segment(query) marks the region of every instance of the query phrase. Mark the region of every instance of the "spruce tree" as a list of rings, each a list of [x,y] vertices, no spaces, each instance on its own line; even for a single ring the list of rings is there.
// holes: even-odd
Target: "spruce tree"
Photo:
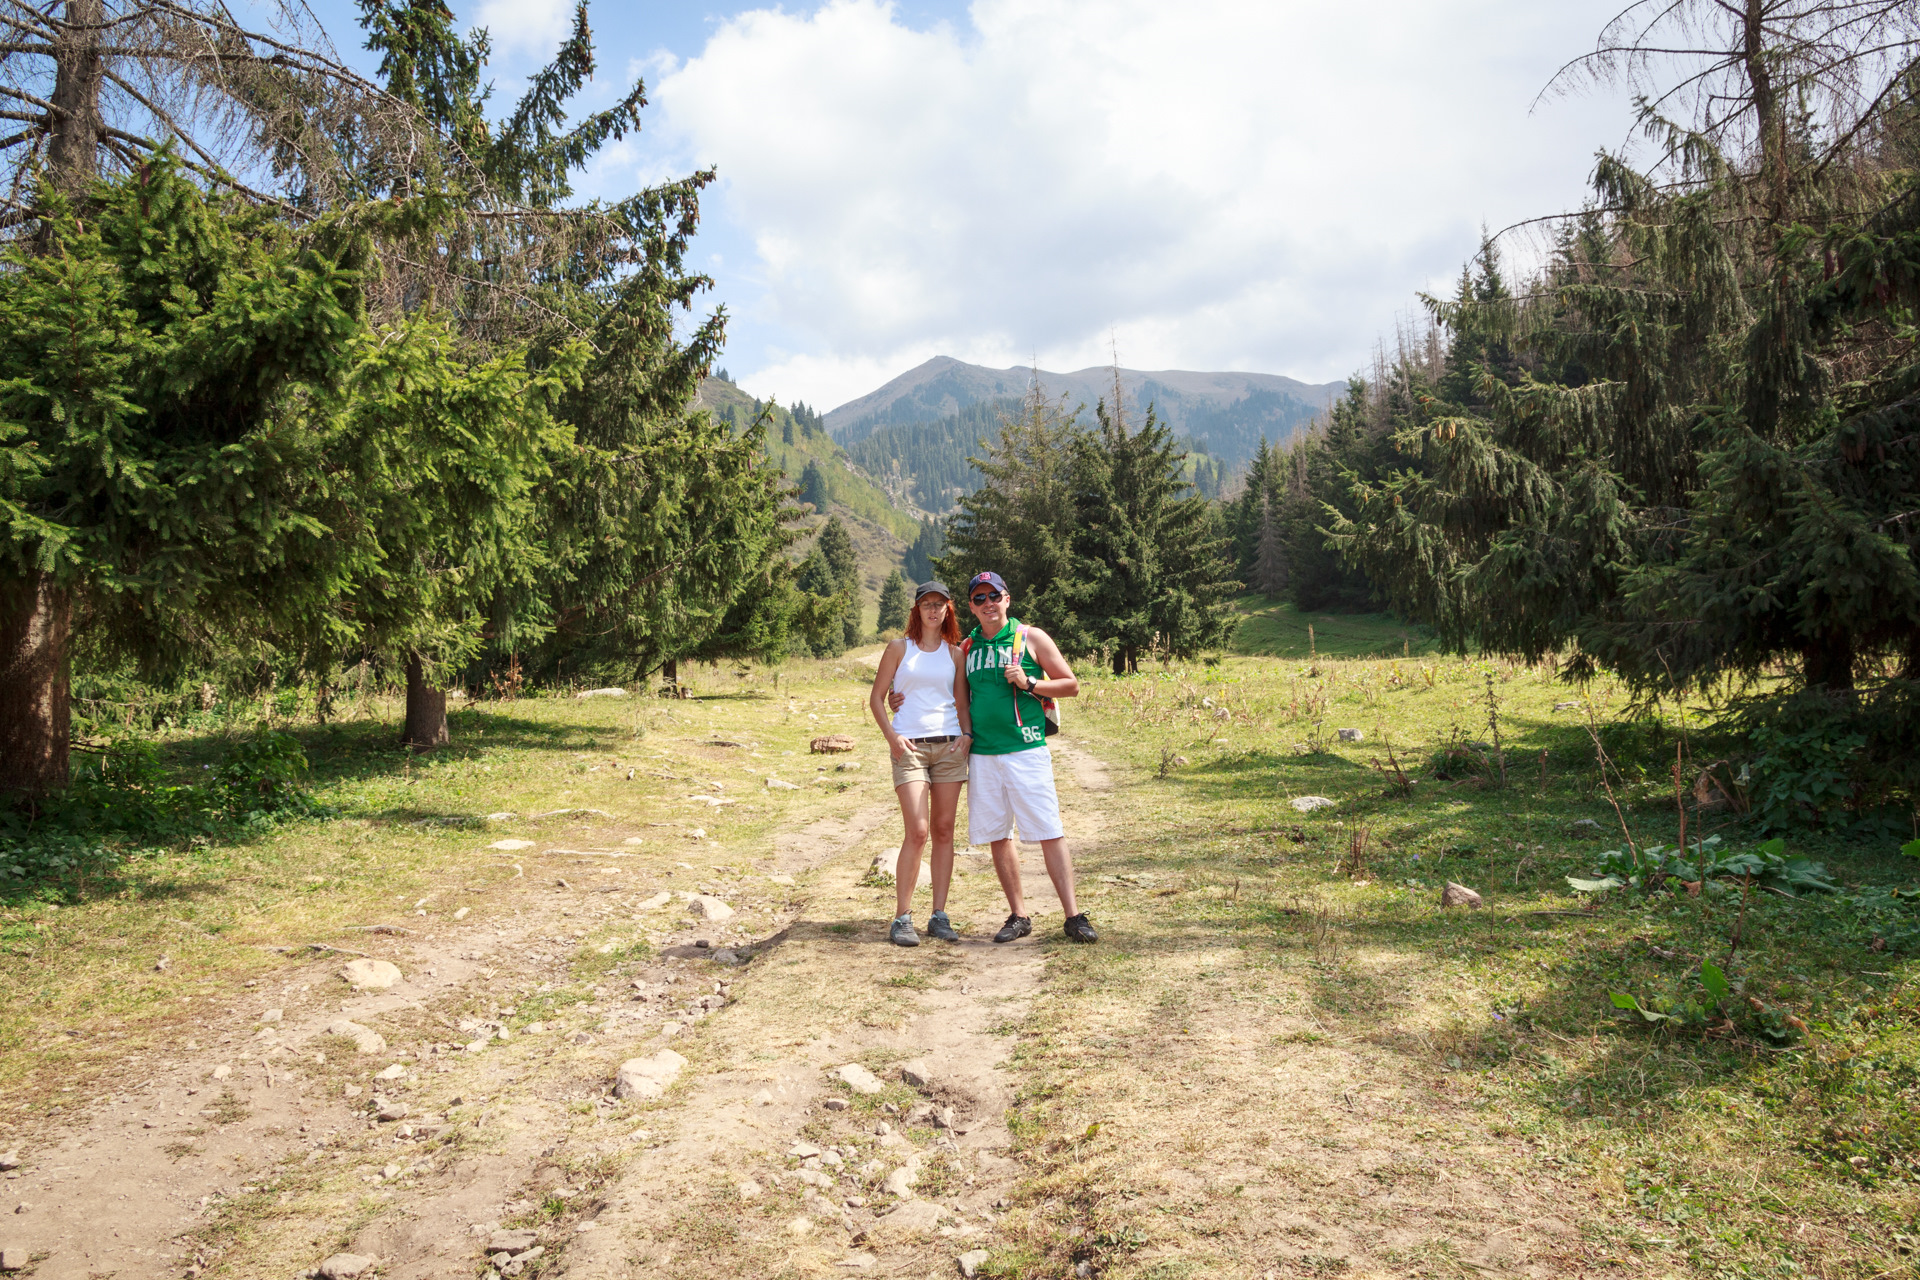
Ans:
[[[1071,568],[1057,589],[1071,610],[1057,634],[1064,650],[1082,654],[1106,650],[1116,676],[1137,672],[1140,659],[1155,650],[1184,660],[1225,642],[1239,621],[1229,597],[1237,587],[1226,543],[1214,536],[1207,501],[1191,493],[1183,478],[1184,459],[1151,405],[1138,432],[1128,431],[1116,381],[1116,398],[1097,407],[1098,428],[1075,437],[1076,483]]]
[[[910,587],[898,568],[890,571],[880,590],[878,605],[877,630],[883,632],[904,630],[912,604]]]
[[[1286,589],[1288,577],[1286,560],[1277,523],[1273,515],[1271,502],[1263,498],[1260,509],[1258,542],[1250,585],[1270,599],[1277,597]]]
[[[798,486],[800,500],[809,505],[815,513],[824,514],[829,500],[823,471],[815,460],[809,459],[802,471]]]

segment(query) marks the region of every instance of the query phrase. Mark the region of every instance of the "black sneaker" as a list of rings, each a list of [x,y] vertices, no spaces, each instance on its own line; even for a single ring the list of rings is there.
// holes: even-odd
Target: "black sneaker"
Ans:
[[[957,943],[960,939],[945,911],[936,911],[930,916],[926,932],[929,936],[946,942]]]
[[[1065,935],[1072,943],[1094,943],[1098,941],[1098,934],[1091,925],[1087,916],[1084,912],[1066,919],[1064,926]]]
[[[898,917],[891,923],[889,934],[890,941],[895,945],[903,947],[914,947],[919,945],[919,940],[914,930],[910,917]]]
[[[1030,918],[1011,914],[992,940],[996,943],[1006,943],[1031,934],[1032,926]]]

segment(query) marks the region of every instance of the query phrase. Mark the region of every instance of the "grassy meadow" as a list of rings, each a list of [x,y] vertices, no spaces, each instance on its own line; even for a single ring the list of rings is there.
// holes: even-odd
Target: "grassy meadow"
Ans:
[[[1864,912],[1860,895],[1915,880],[1898,833],[1789,832],[1787,850],[1822,862],[1840,889],[1798,895],[1710,880],[1703,890],[1575,892],[1607,849],[1674,843],[1679,826],[1671,764],[1713,758],[1712,729],[1672,708],[1635,718],[1609,681],[1569,688],[1549,668],[1442,657],[1390,618],[1335,618],[1252,610],[1233,657],[1116,679],[1092,670],[1066,713],[1067,743],[1104,761],[1114,780],[1074,836],[1085,905],[1104,935],[1099,947],[1069,947],[1041,920],[1047,977],[1032,1012],[999,1028],[1020,1086],[1010,1122],[1023,1172],[986,1269],[997,1276],[1153,1276],[1340,1274],[1362,1252],[1382,1274],[1465,1276],[1520,1266],[1489,1224],[1512,1223],[1552,1274],[1875,1277],[1912,1274],[1920,1227],[1920,990],[1895,917]],[[764,861],[774,834],[886,800],[884,773],[837,774],[805,754],[812,733],[871,735],[861,718],[868,669],[851,660],[691,672],[692,700],[535,698],[475,705],[453,713],[453,746],[418,758],[397,748],[398,703],[369,697],[322,726],[296,719],[322,814],[251,834],[150,849],[94,880],[14,886],[0,908],[0,1126],[9,1137],[48,1126],[130,1060],[186,1036],[320,944],[352,948],[365,931],[511,903],[494,889],[537,868],[484,846],[508,829],[554,838],[582,822],[627,838],[664,875],[724,877]],[[162,760],[181,779],[220,757],[224,734],[202,727],[161,736]],[[1723,813],[1688,811],[1690,830],[1743,850],[1761,836]],[[1732,992],[1709,1017],[1678,1016],[1703,1004],[1704,961],[1724,972]],[[1476,890],[1481,908],[1439,908],[1448,881]],[[1615,1007],[1616,992],[1672,1019]],[[737,803],[692,807],[694,788]]]

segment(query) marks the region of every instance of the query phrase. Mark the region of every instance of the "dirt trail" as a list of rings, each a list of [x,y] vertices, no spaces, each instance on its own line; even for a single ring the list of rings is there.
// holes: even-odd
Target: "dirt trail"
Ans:
[[[893,806],[876,802],[777,836],[752,873],[699,884],[743,913],[725,926],[687,918],[679,901],[646,909],[676,871],[621,858],[622,827],[590,817],[511,856],[523,872],[496,886],[473,921],[417,920],[418,931],[370,935],[361,948],[405,975],[391,990],[354,993],[338,975],[351,955],[330,952],[244,994],[161,1057],[129,1060],[107,1090],[70,1111],[69,1130],[23,1145],[0,1226],[7,1267],[28,1256],[35,1278],[299,1276],[337,1252],[376,1256],[390,1278],[484,1276],[493,1231],[534,1228],[545,1256],[507,1271],[587,1277],[638,1275],[672,1257],[727,1261],[736,1273],[926,1270],[929,1247],[954,1255],[989,1238],[996,1209],[1015,1177],[1003,1115],[1013,1095],[996,1026],[1018,1021],[1042,978],[1043,954],[1034,941],[998,948],[987,941],[1004,910],[986,858],[962,856],[953,907],[968,940],[904,952],[884,942],[892,890],[861,882],[874,855],[899,837]],[[596,985],[586,1003],[553,1000],[602,935],[640,927],[656,940],[656,959]],[[608,1091],[619,1063],[672,1046],[688,1063],[659,1101],[615,1101]],[[885,1081],[880,1094],[855,1093],[828,1069],[863,1061]],[[1099,820],[1062,767],[1070,830],[1091,833]],[[1057,908],[1036,855],[1026,873],[1035,913]],[[378,1047],[328,1032],[345,1018],[384,1040]],[[925,1065],[922,1085],[901,1082],[899,1061]],[[791,1156],[797,1141],[839,1152]],[[914,1191],[886,1179],[904,1168]]]

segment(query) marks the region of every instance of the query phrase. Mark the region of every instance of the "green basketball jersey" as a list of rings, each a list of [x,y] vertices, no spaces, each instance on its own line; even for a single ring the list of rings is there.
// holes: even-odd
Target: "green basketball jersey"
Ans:
[[[973,736],[973,755],[1003,755],[1045,746],[1045,714],[1040,698],[1013,687],[1005,678],[1004,669],[1012,657],[1018,621],[1010,618],[1001,631],[990,639],[983,637],[977,625],[969,638],[966,662]],[[1036,680],[1046,678],[1043,669],[1033,657],[1030,644],[1022,647],[1021,668]]]

